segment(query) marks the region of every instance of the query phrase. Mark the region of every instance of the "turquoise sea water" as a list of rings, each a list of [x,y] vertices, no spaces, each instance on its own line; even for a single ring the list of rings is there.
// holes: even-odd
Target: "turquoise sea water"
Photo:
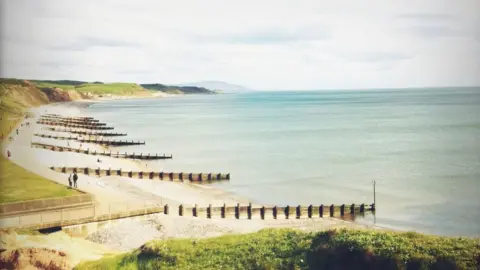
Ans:
[[[282,205],[329,204],[373,202],[372,180],[377,182],[375,223],[380,226],[447,235],[480,236],[480,88],[436,89],[293,92],[258,92],[242,94],[202,95],[159,99],[111,101],[95,104],[88,109],[88,114],[115,127],[115,131],[128,132],[128,139],[145,140],[147,145],[122,148],[119,151],[153,152],[173,154],[174,160],[152,162],[148,167],[172,171],[195,172],[231,172],[231,182],[215,185],[259,203]],[[372,218],[365,218],[362,222],[373,222]]]

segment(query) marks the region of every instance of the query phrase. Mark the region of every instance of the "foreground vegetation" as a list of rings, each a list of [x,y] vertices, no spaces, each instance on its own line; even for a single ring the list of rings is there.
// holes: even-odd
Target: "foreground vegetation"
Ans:
[[[478,239],[440,237],[423,235],[415,233],[406,233],[348,230],[335,230],[316,233],[308,233],[292,230],[267,229],[256,233],[243,235],[231,235],[201,240],[181,239],[161,241],[153,241],[132,252],[106,257],[98,261],[85,262],[77,266],[78,269],[478,269],[480,258],[480,245]]]
[[[37,199],[56,197],[60,197],[80,194],[78,191],[70,189],[31,172],[13,163],[3,156],[0,156],[0,203],[5,203]],[[0,131],[6,141],[8,135],[25,116],[26,111],[26,107],[40,105],[48,103],[46,96],[39,91],[24,83],[13,80],[6,81],[2,80],[0,83],[0,95],[1,99],[0,108]]]

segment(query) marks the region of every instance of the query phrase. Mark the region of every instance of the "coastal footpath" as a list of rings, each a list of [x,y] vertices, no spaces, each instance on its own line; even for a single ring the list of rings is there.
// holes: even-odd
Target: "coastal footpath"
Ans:
[[[33,232],[17,231],[2,232],[2,252],[0,256],[0,268],[15,269],[30,265],[45,269],[54,266],[58,269],[70,269],[76,265],[80,269],[117,269],[121,268],[144,269],[233,269],[266,269],[315,269],[373,267],[384,269],[419,269],[423,267],[442,269],[449,267],[461,269],[477,269],[479,258],[479,239],[437,237],[410,233],[389,232],[360,226],[353,223],[331,218],[304,220],[225,220],[159,214],[146,220],[126,219],[105,226],[83,238],[73,237],[62,231],[44,235]],[[245,199],[202,186],[143,180],[132,181],[125,177],[108,177],[82,176],[79,189],[69,189],[65,174],[49,170],[49,166],[73,166],[98,167],[97,158],[73,153],[60,153],[29,147],[35,132],[43,128],[32,121],[41,114],[56,113],[68,116],[82,116],[86,102],[49,104],[55,100],[34,86],[26,84],[21,86],[22,91],[16,91],[10,86],[11,93],[18,92],[15,99],[10,94],[2,96],[2,115],[7,121],[2,121],[2,131],[15,138],[2,144],[2,154],[6,156],[6,149],[12,151],[13,155],[2,160],[2,171],[15,171],[15,175],[9,174],[1,175],[2,201],[31,200],[31,194],[38,196],[74,196],[78,191],[94,195],[96,205],[101,208],[113,205],[130,204],[130,207],[145,205],[145,197],[152,203],[160,201],[171,205],[194,204],[249,203]],[[102,157],[102,167],[123,168],[131,170],[138,170],[145,167],[145,162]],[[67,146],[67,142],[48,138],[39,138],[45,143]],[[103,150],[101,146],[87,143],[84,148]],[[27,108],[44,105],[29,111],[32,118],[24,119]],[[25,181],[15,186],[11,180],[20,180],[24,177]],[[69,145],[74,148],[81,147],[79,143],[71,141]],[[301,230],[269,229],[283,227],[296,228]],[[355,228],[364,230],[334,230],[340,228]],[[4,191],[4,186],[9,188],[9,197]],[[80,263],[82,261],[97,260],[103,257],[100,261]],[[46,191],[41,188],[52,184]],[[18,127],[21,134],[15,134]],[[211,237],[229,234],[218,238]],[[170,238],[188,238],[180,240]],[[51,131],[52,136],[58,133]]]

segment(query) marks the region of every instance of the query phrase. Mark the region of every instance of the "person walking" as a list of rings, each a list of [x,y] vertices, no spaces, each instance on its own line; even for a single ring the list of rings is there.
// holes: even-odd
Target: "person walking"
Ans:
[[[11,157],[11,153],[10,150],[7,150],[7,155],[9,159]]]
[[[72,187],[72,174],[70,174],[68,178],[69,186]]]
[[[74,188],[77,188],[77,184],[78,176],[76,172],[74,172],[73,178]]]

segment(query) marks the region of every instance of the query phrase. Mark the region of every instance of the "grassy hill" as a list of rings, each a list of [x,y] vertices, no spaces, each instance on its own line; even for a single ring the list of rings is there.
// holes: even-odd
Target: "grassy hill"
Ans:
[[[180,239],[150,242],[135,251],[107,257],[97,261],[81,263],[77,269],[387,269],[478,269],[480,261],[480,245],[478,239],[438,237],[412,233],[405,233],[347,230],[333,230],[316,233],[308,233],[292,230],[270,229],[251,234],[239,235],[231,235],[194,241],[190,239]]]
[[[45,178],[35,174],[13,163],[6,158],[0,155],[0,203],[5,203],[44,198],[59,197],[81,194],[79,192],[53,182]],[[49,97],[38,88],[28,81],[13,79],[0,79],[0,96],[1,100],[0,105],[0,132],[6,140],[7,136],[25,116],[27,107],[34,107],[50,103]]]
[[[141,86],[147,89],[151,90],[160,91],[165,93],[174,94],[214,94],[217,92],[202,87],[190,86],[175,86],[159,84],[155,84],[141,84]]]
[[[152,93],[139,85],[134,83],[107,83],[97,82],[91,83],[80,81],[58,80],[60,81],[42,80],[31,80],[38,88],[43,89],[47,89],[60,88],[64,90],[74,90],[80,93],[84,94],[89,93],[95,95],[105,95],[128,96],[148,96]]]

